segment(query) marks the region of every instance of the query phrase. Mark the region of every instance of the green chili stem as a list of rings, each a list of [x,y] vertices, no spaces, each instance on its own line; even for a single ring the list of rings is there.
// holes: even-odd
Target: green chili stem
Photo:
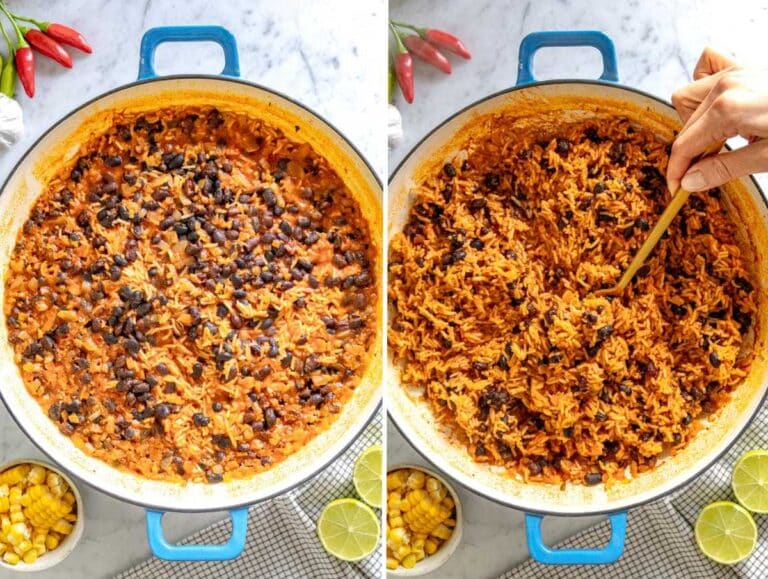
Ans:
[[[12,42],[2,22],[2,19],[0,19],[0,30],[7,43],[10,54],[10,58],[13,58],[14,51],[14,47]]]
[[[400,34],[392,21],[390,21],[390,27],[394,35],[396,42],[397,49],[397,53],[400,54],[407,53],[408,51],[404,45],[401,38]]]
[[[424,34],[425,30],[424,28],[415,26],[411,24],[392,20],[390,20],[390,25],[393,25],[397,27],[404,28],[415,31],[420,36]]]
[[[7,16],[11,23],[16,33],[17,37],[17,48],[25,47],[29,45],[28,44],[25,39],[16,21],[13,16],[7,8],[4,2],[0,2],[0,10]]]

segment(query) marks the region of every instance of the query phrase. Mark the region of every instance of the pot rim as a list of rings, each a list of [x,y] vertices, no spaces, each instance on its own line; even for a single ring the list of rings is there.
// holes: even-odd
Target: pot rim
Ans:
[[[303,477],[255,501],[234,501],[229,504],[212,508],[203,507],[192,509],[160,504],[120,495],[72,472],[66,467],[29,433],[34,430],[26,427],[5,399],[2,387],[0,387],[0,398],[13,420],[27,438],[59,469],[72,479],[81,481],[92,488],[117,500],[144,508],[166,512],[195,513],[216,512],[245,507],[265,502],[295,489],[314,478],[340,457],[349,448],[380,412],[382,405],[382,393],[380,389],[376,397],[376,402],[369,414],[357,429],[348,432],[349,439],[339,446],[339,450],[326,460],[319,464]],[[4,193],[9,183],[20,167],[30,156],[33,150],[58,127],[73,116],[84,111],[102,99],[137,86],[165,81],[182,80],[190,81],[205,80],[240,84],[278,97],[301,109],[320,121],[347,145],[359,159],[372,176],[379,189],[383,191],[383,182],[366,158],[352,141],[333,124],[321,115],[298,101],[281,92],[241,78],[207,74],[180,74],[154,77],[121,85],[103,92],[64,114],[31,143],[22,156],[17,160],[0,186],[0,196]]]
[[[692,471],[690,475],[677,484],[652,496],[619,508],[589,509],[582,513],[573,513],[560,511],[553,509],[525,506],[513,500],[506,500],[483,490],[479,490],[462,477],[455,476],[453,469],[444,470],[426,453],[409,438],[390,407],[386,411],[398,432],[418,454],[422,457],[433,467],[474,494],[503,506],[527,513],[540,515],[578,517],[615,514],[646,505],[683,488],[711,467],[725,455],[741,437],[760,411],[768,399],[768,385],[765,385],[759,403],[746,421],[735,433],[732,440],[716,455],[700,468]],[[674,108],[670,102],[648,92],[618,83],[588,79],[553,79],[503,89],[481,98],[453,113],[426,133],[405,155],[390,174],[388,181],[389,186],[406,163],[435,133],[465,113],[490,100],[525,89],[548,85],[575,85],[582,84],[603,86],[627,91],[655,101],[670,108]],[[768,209],[768,201],[763,190],[753,175],[751,174],[741,179],[749,179],[760,195],[761,200]],[[733,149],[727,143],[723,146],[729,151]],[[385,359],[385,364],[389,363],[389,359]]]

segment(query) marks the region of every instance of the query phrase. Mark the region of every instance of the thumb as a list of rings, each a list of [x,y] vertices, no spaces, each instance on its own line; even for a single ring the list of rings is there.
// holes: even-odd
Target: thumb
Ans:
[[[681,180],[681,186],[688,191],[699,191],[717,187],[733,179],[750,174],[768,170],[768,140],[762,140],[734,151],[722,153],[704,158],[690,167]]]

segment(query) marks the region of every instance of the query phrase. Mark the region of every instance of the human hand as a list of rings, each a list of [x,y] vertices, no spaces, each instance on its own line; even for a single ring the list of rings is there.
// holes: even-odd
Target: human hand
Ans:
[[[697,191],[716,187],[734,178],[757,172],[768,171],[768,74],[768,70],[745,69],[710,48],[705,48],[694,70],[694,81],[672,94],[672,101],[685,124],[673,144],[667,171],[667,183],[670,191],[675,192],[682,185],[686,190]],[[741,149],[714,155],[692,162],[710,146],[740,134],[750,142]]]

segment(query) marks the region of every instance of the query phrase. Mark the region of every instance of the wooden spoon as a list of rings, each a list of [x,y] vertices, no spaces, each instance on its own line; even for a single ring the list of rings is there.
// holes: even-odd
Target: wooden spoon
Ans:
[[[633,258],[629,266],[625,271],[617,284],[609,288],[597,290],[594,295],[600,296],[617,295],[622,293],[653,250],[662,236],[688,199],[691,193],[680,187],[666,208],[642,245]],[[694,162],[706,156],[719,152],[722,148],[724,143],[720,142],[712,145],[705,150]]]

